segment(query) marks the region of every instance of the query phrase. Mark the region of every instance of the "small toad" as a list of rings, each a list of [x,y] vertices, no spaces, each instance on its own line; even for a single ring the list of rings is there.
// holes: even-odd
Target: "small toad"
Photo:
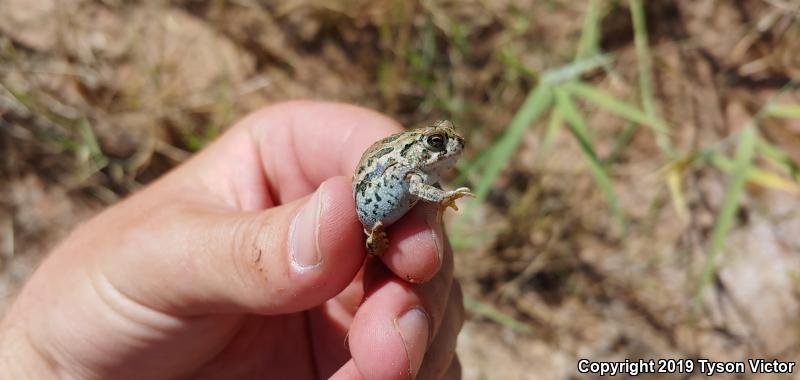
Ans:
[[[367,235],[366,246],[368,253],[380,257],[389,245],[385,229],[405,215],[419,200],[438,203],[437,221],[441,222],[443,212],[449,207],[458,210],[455,200],[465,196],[474,196],[466,186],[450,191],[442,190],[438,183],[440,175],[454,165],[464,149],[464,139],[456,132],[452,123],[446,120],[439,120],[427,127],[411,130],[386,137],[370,146],[362,156],[353,178],[353,190],[357,213]]]

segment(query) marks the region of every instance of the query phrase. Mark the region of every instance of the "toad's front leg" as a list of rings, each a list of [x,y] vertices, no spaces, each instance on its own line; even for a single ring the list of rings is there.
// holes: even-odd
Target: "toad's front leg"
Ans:
[[[408,177],[410,181],[409,192],[414,195],[425,201],[438,203],[437,219],[437,223],[441,223],[443,214],[448,207],[451,207],[455,210],[459,210],[455,203],[456,200],[465,196],[474,197],[469,188],[463,187],[450,191],[446,191],[434,186],[429,185],[425,183],[421,176],[413,174]]]

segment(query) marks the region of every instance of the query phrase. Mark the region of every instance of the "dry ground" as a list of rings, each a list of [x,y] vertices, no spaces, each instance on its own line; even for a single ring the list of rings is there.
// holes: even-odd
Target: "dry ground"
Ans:
[[[545,122],[539,121],[526,131],[512,161],[506,165],[485,200],[459,221],[453,234],[459,247],[456,268],[470,298],[470,317],[458,344],[466,378],[576,379],[576,359],[700,358],[739,360],[754,357],[800,360],[800,198],[797,193],[748,182],[711,284],[698,293],[699,281],[731,174],[712,165],[686,164],[678,171],[687,214],[677,212],[664,177],[666,167],[707,148],[732,156],[736,136],[771,99],[787,105],[800,103],[800,93],[785,85],[800,74],[800,3],[793,0],[646,0],[655,112],[672,126],[669,140],[677,155],[665,155],[648,128],[637,128],[591,104],[579,103],[611,180],[627,230],[617,227],[575,137],[562,131],[547,154],[542,156]],[[475,158],[499,137],[543,73],[573,61],[590,2],[558,0],[517,2],[500,0],[444,1],[246,1],[0,0],[0,311],[39,260],[77,223],[143,186],[190,156],[242,114],[272,102],[297,98],[339,100],[383,111],[410,127],[441,116],[453,119],[471,142],[467,159]],[[599,48],[614,57],[609,65],[583,73],[582,80],[632,104],[639,104],[639,71],[628,1],[599,1],[602,18]],[[800,162],[800,120],[769,117],[758,123],[758,133],[796,163]]]

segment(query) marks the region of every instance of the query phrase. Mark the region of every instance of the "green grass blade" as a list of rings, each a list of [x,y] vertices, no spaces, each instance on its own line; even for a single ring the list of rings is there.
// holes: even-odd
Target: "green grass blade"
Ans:
[[[109,165],[110,161],[107,156],[103,153],[101,148],[88,120],[85,117],[78,120],[76,128],[80,141],[75,148],[79,161],[84,165],[76,178],[79,183],[85,181],[99,171],[105,168]]]
[[[644,9],[642,0],[630,0],[629,4],[632,20],[634,32],[634,41],[636,49],[639,83],[640,96],[643,108],[648,115],[655,116],[655,111],[652,88],[651,70],[652,66],[652,61],[649,50],[648,36],[645,21]]]
[[[791,157],[778,147],[768,142],[763,139],[759,139],[757,146],[757,151],[761,157],[762,157],[772,164],[784,171],[794,179],[800,181],[800,166],[793,161]]]
[[[711,236],[711,243],[704,267],[702,271],[697,295],[699,297],[705,287],[711,283],[716,273],[718,257],[724,245],[725,239],[733,226],[739,205],[739,201],[743,192],[747,177],[752,168],[752,164],[757,138],[754,126],[747,126],[741,133],[739,137],[730,178],[727,189],[724,195],[721,208],[718,214]]]
[[[639,94],[644,111],[650,118],[657,118],[654,98],[652,86],[652,58],[649,47],[648,37],[643,0],[630,0],[629,3],[634,32],[634,41],[636,50]],[[655,136],[657,145],[661,148],[662,151],[668,153],[672,151],[671,144],[667,136],[658,132]]]
[[[100,145],[93,131],[89,122],[85,117],[79,120],[77,127],[80,138],[81,136],[82,143],[78,148],[79,152],[84,149],[90,164],[90,173],[93,173],[106,167],[109,163],[108,157],[104,154]]]
[[[563,118],[557,108],[554,108],[551,112],[542,142],[541,148],[537,153],[537,158],[542,156],[550,152],[554,143],[563,124]]]
[[[530,326],[500,311],[491,305],[486,303],[481,302],[471,296],[464,294],[464,303],[466,310],[486,318],[511,329],[517,332],[526,333],[532,333],[533,331]]]
[[[584,74],[605,66],[612,62],[612,56],[605,54],[600,54],[584,59],[575,61],[556,68],[551,69],[544,72],[541,79],[541,83],[548,85],[554,85],[575,80]]]
[[[580,142],[588,147],[593,157],[597,158],[594,152],[593,146],[594,144],[591,134],[581,114],[568,94],[562,89],[556,88],[554,92],[556,97],[556,107],[557,111],[564,119],[572,131],[578,138]]]
[[[598,157],[593,147],[584,118],[571,99],[568,93],[560,89],[555,89],[556,101],[556,108],[566,122],[573,134],[577,139],[599,188],[605,197],[612,216],[617,223],[625,230],[625,223],[619,205],[618,199],[614,191],[611,179],[606,169]]]
[[[755,183],[763,187],[780,190],[794,194],[800,194],[800,184],[783,178],[772,173],[760,169],[752,168],[748,176],[748,182]]]
[[[600,38],[601,34],[601,23],[602,19],[600,13],[599,0],[590,0],[588,6],[584,20],[581,34],[575,58],[575,62],[581,60],[599,53]]]
[[[800,105],[793,104],[789,105],[783,105],[773,104],[768,106],[765,113],[767,117],[786,118],[800,118]]]
[[[508,164],[522,139],[525,130],[541,116],[551,105],[553,95],[550,87],[540,84],[531,91],[520,108],[512,119],[503,135],[490,147],[491,153],[487,160],[483,174],[476,186],[474,192],[476,197],[472,202],[480,202],[485,199],[494,182],[501,172]]]
[[[92,158],[102,157],[103,155],[101,148],[91,127],[87,119],[84,118],[79,121],[78,126],[78,130],[82,140]]]
[[[800,193],[800,184],[794,182],[754,166],[751,167],[746,176],[746,180],[763,187],[773,189],[780,190],[795,194]],[[717,153],[710,156],[710,163],[719,169],[728,173],[733,173],[735,166],[734,161],[721,154]]]
[[[584,83],[574,82],[562,84],[562,88],[566,89],[572,94],[576,95],[590,102],[607,111],[625,119],[633,122],[648,126],[657,133],[662,134],[668,133],[669,128],[666,122],[656,117],[648,115],[629,103],[618,100],[612,95],[604,91],[595,88]]]

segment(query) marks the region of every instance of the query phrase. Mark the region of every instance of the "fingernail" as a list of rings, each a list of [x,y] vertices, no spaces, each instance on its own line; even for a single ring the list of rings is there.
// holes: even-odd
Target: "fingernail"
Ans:
[[[433,240],[436,250],[437,258],[440,267],[443,260],[444,240],[444,232],[443,225],[437,222],[436,210],[433,212],[428,212],[425,219],[426,223],[430,230],[432,240]]]
[[[413,379],[420,367],[426,350],[429,337],[429,328],[430,324],[428,316],[420,307],[414,307],[407,311],[395,321],[396,327],[403,341],[405,350],[409,364],[409,377]]]
[[[320,265],[322,260],[322,256],[319,247],[319,216],[321,208],[320,202],[323,198],[324,184],[319,187],[319,188],[303,207],[299,210],[290,227],[289,246],[290,257],[292,265],[297,271],[303,271],[311,269]]]

